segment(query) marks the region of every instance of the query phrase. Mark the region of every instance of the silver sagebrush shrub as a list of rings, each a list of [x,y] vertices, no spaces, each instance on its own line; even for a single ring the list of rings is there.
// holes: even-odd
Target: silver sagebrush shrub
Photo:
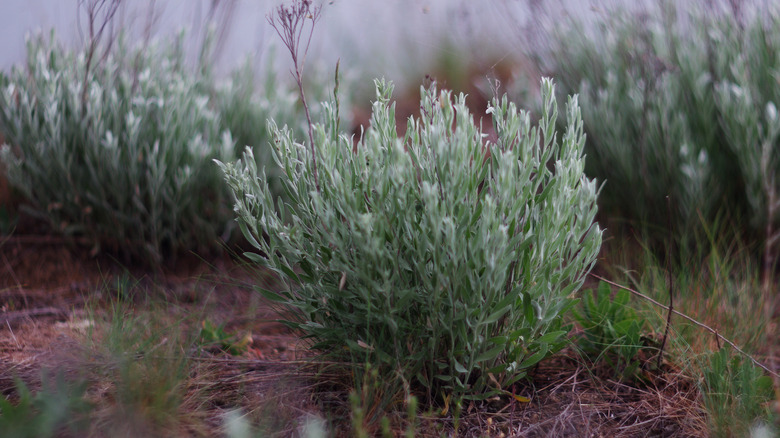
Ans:
[[[2,147],[0,158],[7,167],[9,181],[24,193],[34,214],[46,220],[57,232],[86,237],[97,247],[158,263],[166,251],[213,248],[229,222],[230,210],[227,203],[228,190],[212,160],[233,158],[234,148],[229,132],[221,130],[219,114],[212,109],[204,78],[187,70],[181,51],[173,43],[168,50],[154,46],[130,50],[122,38],[100,63],[94,63],[87,78],[86,97],[81,94],[85,73],[85,54],[66,51],[55,42],[39,38],[29,40],[26,69],[14,68],[0,94],[0,129],[8,144]]]
[[[780,9],[775,5],[764,7],[754,2],[732,2],[729,8],[718,10],[725,2],[702,3],[694,2],[678,7],[671,2],[660,2],[655,14],[614,11],[603,25],[593,26],[588,38],[581,38],[586,26],[581,22],[555,37],[552,50],[544,58],[567,90],[580,92],[589,138],[588,174],[606,182],[601,198],[602,212],[627,219],[645,229],[644,240],[667,240],[672,233],[679,243],[693,244],[701,230],[726,218],[743,222],[747,241],[756,240],[763,247],[764,277],[768,288],[780,253],[780,128],[776,109],[780,102],[778,75],[780,68]],[[671,210],[667,205],[667,195],[671,198]],[[751,12],[742,16],[740,9]]]
[[[567,328],[562,325],[562,316],[574,304],[571,295],[580,287],[600,248],[602,230],[595,224],[597,185],[583,175],[585,137],[576,97],[568,99],[566,132],[560,139],[555,136],[557,110],[552,81],[542,81],[544,108],[538,127],[532,126],[530,115],[504,100],[496,100],[488,110],[493,116],[497,141],[489,141],[470,116],[463,94],[454,99],[448,91],[422,90],[421,118],[409,120],[406,137],[397,137],[391,85],[376,81],[377,95],[370,127],[355,147],[351,138],[336,131],[337,116],[331,110],[324,125],[314,126],[314,149],[318,159],[320,190],[315,187],[310,147],[294,141],[289,131],[273,125],[275,160],[283,175],[281,182],[289,202],[275,201],[266,181],[266,170],[257,168],[251,148],[238,163],[219,163],[236,198],[235,209],[242,232],[261,253],[246,253],[249,258],[281,275],[286,290],[266,295],[296,310],[289,323],[311,336],[317,347],[358,364],[373,363],[382,370],[385,381],[427,390],[428,397],[482,397],[511,390],[511,384],[524,376],[527,369],[564,345]]]

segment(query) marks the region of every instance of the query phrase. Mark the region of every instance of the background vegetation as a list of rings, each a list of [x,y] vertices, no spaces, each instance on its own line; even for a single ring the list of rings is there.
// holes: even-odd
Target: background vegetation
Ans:
[[[775,8],[736,3],[726,11],[713,6],[682,8],[664,1],[653,13],[634,14],[619,10],[600,25],[587,28],[575,21],[555,34],[548,53],[539,56],[546,71],[554,71],[566,90],[580,93],[588,139],[588,174],[606,183],[600,199],[602,216],[616,219],[638,230],[641,241],[652,245],[673,238],[675,244],[687,247],[701,244],[710,227],[718,234],[740,229],[739,240],[749,246],[762,265],[768,294],[778,252],[780,216],[780,153],[777,109],[780,30],[780,16]]]
[[[188,251],[205,257],[242,238],[259,253],[246,255],[284,280],[278,284],[259,271],[253,282],[280,311],[280,318],[311,342],[305,345],[327,354],[289,373],[261,375],[294,387],[304,375],[316,405],[286,409],[272,397],[269,405],[247,396],[255,370],[238,369],[252,352],[252,337],[206,312],[205,299],[192,291],[197,312],[177,298],[149,299],[158,288],[126,277],[99,287],[71,372],[15,381],[0,399],[0,428],[13,436],[106,435],[208,436],[216,430],[235,437],[269,434],[440,435],[513,433],[514,413],[543,408],[541,386],[571,384],[582,419],[586,418],[588,390],[627,395],[618,402],[638,411],[630,398],[651,393],[677,413],[653,412],[654,418],[627,417],[617,430],[630,435],[628,424],[659,424],[674,417],[677,429],[652,429],[660,434],[732,436],[777,432],[780,404],[776,371],[780,238],[780,10],[768,3],[709,2],[680,5],[660,1],[656,7],[602,11],[597,23],[539,15],[535,41],[508,55],[470,65],[459,40],[443,35],[441,53],[413,70],[432,73],[420,91],[418,78],[391,103],[391,86],[381,81],[370,112],[352,99],[352,71],[309,68],[296,78],[307,94],[306,102],[270,65],[257,72],[251,60],[228,76],[219,76],[209,63],[215,36],[205,38],[197,62],[185,59],[184,38],[132,45],[121,35],[90,34],[81,50],[66,49],[54,36],[29,38],[26,64],[0,75],[0,161],[17,200],[0,205],[0,249],[35,217],[46,231],[155,271]],[[553,426],[540,421],[527,429],[553,433],[559,423],[578,424],[562,411]],[[557,100],[578,93],[564,117],[557,118]],[[500,94],[507,89],[514,98],[493,100],[487,115],[482,105]],[[431,85],[464,89],[471,101]],[[542,72],[558,84],[557,99],[548,81],[537,87]],[[599,253],[593,281],[585,278]],[[246,362],[272,367],[255,356]],[[518,39],[533,32],[515,28]],[[114,4],[95,0],[80,5]]]

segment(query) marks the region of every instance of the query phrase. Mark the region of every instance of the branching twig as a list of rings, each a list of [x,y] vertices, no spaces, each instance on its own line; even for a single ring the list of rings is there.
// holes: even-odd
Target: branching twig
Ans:
[[[780,374],[770,369],[758,361],[739,347],[733,342],[719,334],[718,331],[705,324],[698,321],[687,315],[676,310],[671,310],[671,312],[708,331],[731,346],[736,351],[751,360],[756,365],[776,378],[780,378]],[[669,308],[661,303],[643,294],[628,287],[619,284],[593,273],[589,273],[589,275],[596,279],[629,292],[641,298],[646,300],[659,307],[665,310],[669,310]]]
[[[83,7],[86,13],[88,22],[88,38],[84,74],[81,92],[82,111],[81,109],[82,118],[86,115],[87,105],[88,81],[93,59],[107,25],[112,22],[122,0],[79,0],[79,8]],[[107,55],[113,41],[113,37],[111,37],[103,57]]]
[[[139,76],[142,58],[142,54],[147,52],[152,36],[152,30],[160,16],[156,12],[156,0],[151,0],[148,6],[146,20],[144,25],[142,49],[136,52],[133,63],[133,75],[132,73],[133,80],[131,88],[131,92],[135,92],[139,84]]]
[[[291,55],[293,63],[293,69],[292,73],[297,83],[308,125],[308,131],[312,156],[315,185],[318,192],[320,191],[317,166],[317,161],[313,137],[313,126],[305,96],[302,77],[306,58],[315,25],[321,16],[321,7],[313,7],[310,0],[296,0],[290,7],[278,6],[275,14],[270,14],[266,17],[270,25],[274,28]],[[307,18],[312,20],[306,45],[302,53],[300,51],[300,43]]]

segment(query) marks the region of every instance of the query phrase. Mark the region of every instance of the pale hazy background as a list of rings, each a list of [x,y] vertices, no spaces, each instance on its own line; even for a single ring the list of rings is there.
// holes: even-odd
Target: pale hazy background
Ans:
[[[366,77],[383,76],[402,84],[407,78],[417,76],[422,64],[444,51],[459,47],[454,56],[471,57],[490,56],[498,59],[516,52],[525,45],[539,43],[532,38],[534,26],[552,27],[561,25],[548,17],[571,15],[588,20],[600,17],[616,4],[635,5],[653,2],[569,0],[494,0],[486,1],[464,0],[326,0],[323,4],[323,16],[315,31],[309,59],[331,68],[341,58],[342,67]],[[273,65],[282,72],[289,68],[286,52],[270,49],[278,43],[278,39],[265,17],[279,3],[275,0],[125,0],[117,16],[117,21],[139,39],[148,31],[155,37],[170,36],[184,29],[190,56],[195,56],[210,22],[219,32],[216,71],[226,73],[250,56],[259,68],[273,55]],[[80,47],[86,35],[86,18],[79,11],[77,0],[2,0],[0,20],[0,69],[7,70],[24,59],[26,34],[55,30],[59,38],[72,47]]]

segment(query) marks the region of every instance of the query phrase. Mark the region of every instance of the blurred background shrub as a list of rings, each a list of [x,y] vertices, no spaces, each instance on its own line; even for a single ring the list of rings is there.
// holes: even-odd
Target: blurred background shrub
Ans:
[[[675,243],[685,246],[700,242],[705,229],[715,223],[735,225],[744,231],[742,238],[753,243],[755,257],[763,259],[766,279],[774,268],[780,237],[780,155],[777,107],[780,102],[780,20],[776,7],[732,4],[728,9],[718,2],[678,5],[663,1],[658,8],[638,12],[619,10],[601,16],[605,20],[592,26],[572,18],[571,25],[559,27],[549,45],[534,57],[561,82],[564,93],[580,93],[588,139],[586,173],[606,183],[600,201],[602,217],[612,217],[611,226],[627,225],[648,242],[663,242],[671,232]],[[671,209],[667,205],[666,196],[671,198]]]
[[[212,159],[229,160],[235,157],[235,144],[254,146],[260,164],[269,159],[266,121],[270,116],[298,130],[304,129],[302,111],[290,89],[269,72],[263,87],[258,87],[254,71],[247,65],[225,80],[216,80],[205,60],[197,69],[183,60],[182,36],[172,41],[132,46],[121,35],[115,42],[98,46],[88,69],[89,48],[75,52],[64,49],[53,35],[48,38],[40,36],[29,39],[26,65],[0,76],[0,129],[7,143],[0,154],[10,184],[25,196],[25,211],[47,223],[53,232],[86,239],[96,252],[103,249],[124,259],[156,263],[183,251],[212,252],[231,238],[234,226],[227,188]],[[312,92],[315,97],[324,97],[326,86],[320,86]],[[208,39],[203,49],[209,51]]]
[[[221,130],[219,115],[209,104],[208,87],[201,76],[188,73],[176,44],[131,48],[121,36],[110,51],[106,49],[104,58],[88,67],[89,53],[63,50],[53,35],[48,40],[41,36],[28,40],[27,66],[13,70],[0,98],[0,127],[8,143],[2,150],[2,159],[6,166],[10,183],[21,190],[29,203],[28,212],[46,221],[55,232],[86,237],[97,249],[107,249],[117,254],[159,262],[165,252],[215,247],[219,235],[225,232],[229,216],[224,200],[226,193],[210,160],[216,157],[230,157],[233,152],[233,141],[228,131]]]

